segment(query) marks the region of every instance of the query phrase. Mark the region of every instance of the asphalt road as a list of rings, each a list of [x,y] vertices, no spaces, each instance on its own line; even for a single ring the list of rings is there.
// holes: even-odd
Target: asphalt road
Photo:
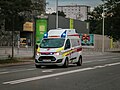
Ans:
[[[110,53],[108,54],[102,55],[98,55],[94,56],[94,55],[83,56],[83,65],[81,66],[71,65],[67,68],[55,67],[56,66],[50,67],[43,67],[39,69],[36,69],[34,65],[35,64],[23,65],[15,66],[0,68],[0,90],[120,90],[120,54],[115,53],[115,54]]]

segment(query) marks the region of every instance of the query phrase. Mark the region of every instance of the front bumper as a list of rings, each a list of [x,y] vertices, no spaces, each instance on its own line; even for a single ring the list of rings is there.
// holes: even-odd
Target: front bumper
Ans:
[[[40,63],[35,63],[35,65],[46,66],[55,66],[53,65],[58,66],[63,66],[63,63],[59,63],[47,62],[48,63],[44,62],[38,62]]]
[[[65,63],[64,62],[63,60],[65,59],[60,56],[55,57],[57,56],[37,56],[35,60],[35,64],[38,65],[45,66],[50,65],[54,65],[61,66]]]

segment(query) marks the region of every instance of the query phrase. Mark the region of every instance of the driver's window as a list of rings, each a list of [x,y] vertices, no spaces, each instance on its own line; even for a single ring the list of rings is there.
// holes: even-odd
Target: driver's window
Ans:
[[[70,40],[68,38],[65,45],[65,49],[69,49],[70,47]]]

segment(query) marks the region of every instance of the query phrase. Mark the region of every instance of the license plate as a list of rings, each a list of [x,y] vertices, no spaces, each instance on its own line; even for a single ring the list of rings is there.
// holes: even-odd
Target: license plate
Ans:
[[[43,59],[44,62],[50,62],[52,60],[48,59]]]

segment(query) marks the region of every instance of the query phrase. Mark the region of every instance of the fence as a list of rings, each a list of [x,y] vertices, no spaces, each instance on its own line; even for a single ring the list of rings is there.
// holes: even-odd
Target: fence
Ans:
[[[34,50],[33,47],[31,47],[19,48],[15,47],[14,50],[14,57],[21,58],[29,58],[27,57],[32,58],[34,54]],[[6,59],[12,56],[12,48],[7,46],[3,46],[1,47],[0,48],[0,59],[6,58],[4,59]]]
[[[93,51],[102,52],[102,49],[103,37],[104,36],[100,35],[95,34],[94,37],[94,47],[91,48],[91,47],[84,48],[84,51]],[[115,42],[112,42],[112,47],[111,45],[111,41],[109,37],[105,36],[104,37],[104,49],[105,51],[116,50],[120,50],[120,42],[119,41]]]

